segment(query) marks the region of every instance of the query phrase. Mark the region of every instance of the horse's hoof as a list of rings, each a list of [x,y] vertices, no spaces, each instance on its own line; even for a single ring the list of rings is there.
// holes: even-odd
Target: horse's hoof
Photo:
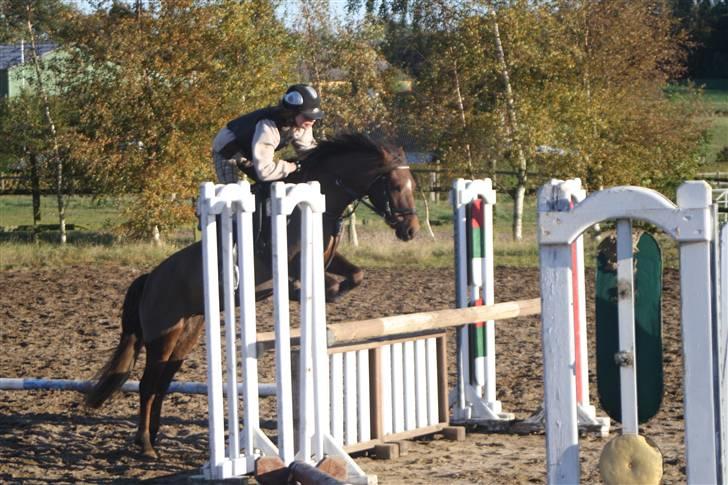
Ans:
[[[155,461],[159,459],[159,455],[158,454],[154,449],[150,447],[151,448],[145,448],[140,451],[140,457],[147,460],[151,460]]]
[[[137,436],[134,441],[135,445],[139,448],[139,453],[142,458],[155,460],[159,458],[158,454],[153,447],[150,441],[146,440],[142,437]]]

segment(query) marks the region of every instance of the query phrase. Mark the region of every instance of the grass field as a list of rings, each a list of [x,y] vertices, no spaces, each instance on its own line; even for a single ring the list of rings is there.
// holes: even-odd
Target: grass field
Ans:
[[[716,156],[723,150],[728,148],[728,79],[706,79],[704,80],[698,80],[696,84],[703,86],[703,98],[707,108],[711,115],[710,122],[709,137],[705,152],[705,160],[706,164],[703,171],[728,171],[728,163],[716,163]]]
[[[72,196],[67,198],[65,215],[67,224],[73,224],[83,230],[88,231],[100,232],[109,231],[113,226],[122,222],[121,211],[124,203],[123,199],[110,199],[95,201],[89,196]],[[0,226],[6,228],[32,224],[32,201],[30,196],[14,195],[0,196]],[[42,196],[41,201],[41,224],[58,224],[57,199],[53,196]]]
[[[48,231],[39,245],[27,244],[29,233],[24,233],[24,240],[18,240],[17,233],[7,231],[15,226],[28,224],[33,218],[30,196],[0,196],[0,224],[6,231],[0,233],[0,269],[112,262],[148,266],[154,265],[173,251],[191,242],[191,230],[180,227],[181,239],[178,234],[160,245],[145,243],[120,241],[111,234],[112,227],[121,221],[120,211],[124,201],[95,202],[90,197],[74,197],[69,200],[66,224],[75,224],[75,230],[69,232],[69,244],[64,248],[51,241],[57,240],[57,231]],[[345,236],[340,250],[357,263],[369,267],[407,266],[430,267],[448,267],[453,265],[452,218],[450,203],[444,200],[428,203],[433,238],[424,224],[425,206],[423,200],[418,200],[418,210],[423,226],[421,232],[412,243],[400,242],[379,217],[362,205],[357,210],[357,232],[360,246],[354,247]],[[497,264],[525,266],[535,266],[537,262],[535,234],[535,202],[533,197],[529,197],[524,219],[524,241],[520,243],[513,242],[511,237],[512,215],[512,202],[509,197],[501,197],[495,209],[494,222],[496,227],[495,244]],[[55,199],[49,196],[42,199],[42,224],[57,224]]]

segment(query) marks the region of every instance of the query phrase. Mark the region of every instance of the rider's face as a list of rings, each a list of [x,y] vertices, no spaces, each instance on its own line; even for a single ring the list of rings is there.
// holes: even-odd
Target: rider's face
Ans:
[[[311,120],[307,118],[302,114],[298,114],[295,119],[296,126],[299,128],[309,128],[313,126],[315,122],[315,120]]]

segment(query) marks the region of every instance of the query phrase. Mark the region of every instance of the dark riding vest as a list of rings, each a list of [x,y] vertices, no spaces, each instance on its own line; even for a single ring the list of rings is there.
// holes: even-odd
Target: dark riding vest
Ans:
[[[239,117],[231,121],[227,124],[227,128],[235,134],[235,141],[230,143],[224,147],[220,152],[223,156],[232,158],[237,153],[242,153],[247,160],[252,161],[252,143],[256,128],[257,123],[262,120],[267,119],[274,121],[279,131],[283,126],[283,120],[279,108],[275,107],[267,107]],[[288,144],[288,137],[281,136],[281,142],[275,150],[279,150]]]

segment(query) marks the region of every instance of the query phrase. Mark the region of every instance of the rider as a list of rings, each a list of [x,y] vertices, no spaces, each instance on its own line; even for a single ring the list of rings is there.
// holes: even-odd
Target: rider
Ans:
[[[291,143],[297,155],[316,146],[312,129],[315,122],[323,117],[324,113],[320,108],[320,99],[315,89],[308,84],[296,84],[289,87],[278,105],[266,107],[241,116],[231,121],[218,132],[213,142],[213,159],[218,182],[225,184],[238,182],[239,170],[256,182],[270,182],[284,178],[298,169],[298,163],[275,159],[274,153]]]

